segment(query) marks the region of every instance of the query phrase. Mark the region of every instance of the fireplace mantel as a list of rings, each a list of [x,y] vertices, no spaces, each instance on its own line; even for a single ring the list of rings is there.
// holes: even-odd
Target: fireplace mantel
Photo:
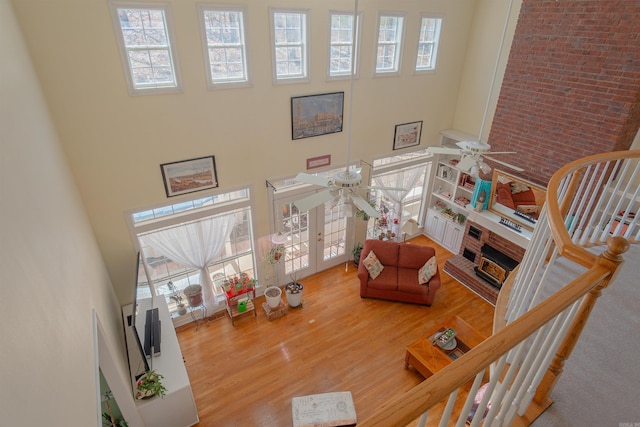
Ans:
[[[468,216],[469,221],[476,223],[501,236],[524,249],[528,247],[530,240],[531,242],[532,232],[522,227],[521,232],[513,230],[499,223],[501,217],[492,212],[488,211],[477,212],[473,211]]]

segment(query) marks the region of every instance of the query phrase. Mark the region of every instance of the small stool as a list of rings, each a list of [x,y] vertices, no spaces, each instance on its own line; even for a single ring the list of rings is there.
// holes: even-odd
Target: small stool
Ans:
[[[292,405],[293,427],[312,427],[316,426],[331,427],[347,427],[356,426],[357,418],[351,392],[346,392],[336,392],[304,396],[296,397],[292,398]]]

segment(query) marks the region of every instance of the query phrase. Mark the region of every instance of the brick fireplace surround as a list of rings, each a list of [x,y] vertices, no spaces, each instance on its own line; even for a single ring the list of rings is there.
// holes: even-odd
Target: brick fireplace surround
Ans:
[[[444,269],[445,272],[459,281],[483,298],[495,306],[499,290],[495,287],[476,275],[474,269],[478,264],[481,254],[481,247],[486,244],[510,257],[518,262],[522,261],[524,255],[525,249],[510,241],[498,234],[472,221],[467,221],[466,227],[461,246],[460,253],[450,258],[445,262]],[[475,253],[475,257],[474,261],[470,261],[462,255],[465,249]],[[473,227],[481,232],[478,238],[474,237],[473,233],[469,233],[470,227]]]

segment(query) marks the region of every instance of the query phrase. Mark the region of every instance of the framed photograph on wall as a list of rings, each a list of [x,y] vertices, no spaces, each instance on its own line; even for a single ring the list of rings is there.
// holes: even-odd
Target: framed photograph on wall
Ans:
[[[343,118],[344,92],[337,92],[325,94],[294,97],[291,98],[291,107],[292,139],[294,140],[327,134],[341,132],[343,128]]]
[[[187,160],[161,164],[161,169],[166,193],[167,197],[170,197],[184,194],[218,187],[217,175],[214,156],[207,156],[198,158]]]
[[[393,146],[393,150],[396,150],[419,145],[420,143],[422,125],[423,121],[414,122],[396,125]]]

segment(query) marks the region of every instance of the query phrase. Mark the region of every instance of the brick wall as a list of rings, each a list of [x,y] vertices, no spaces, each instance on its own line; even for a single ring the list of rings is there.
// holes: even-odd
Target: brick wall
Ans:
[[[475,265],[479,263],[482,245],[486,244],[503,253],[513,259],[519,262],[522,261],[525,251],[525,249],[506,239],[498,234],[491,231],[471,221],[467,221],[463,238],[459,254],[462,255],[465,248],[466,248],[476,253]],[[472,226],[480,230],[481,234],[480,238],[476,239],[469,234],[469,230]]]
[[[517,151],[516,155],[500,155],[501,160],[523,167],[526,171],[518,174],[532,181],[545,185],[556,170],[571,161],[593,154],[628,149],[640,125],[640,0],[523,0],[522,5],[488,142],[494,151]]]

